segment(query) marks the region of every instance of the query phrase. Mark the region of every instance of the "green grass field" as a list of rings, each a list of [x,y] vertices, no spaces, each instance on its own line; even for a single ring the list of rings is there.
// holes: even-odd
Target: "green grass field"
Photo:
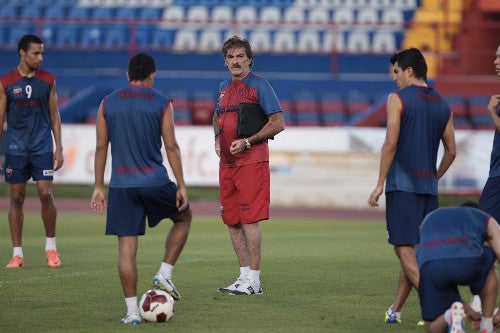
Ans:
[[[227,231],[217,217],[195,217],[187,245],[174,271],[173,280],[184,298],[176,303],[175,317],[166,324],[143,323],[135,328],[118,323],[126,311],[116,267],[117,255],[117,239],[112,236],[104,236],[104,217],[85,213],[72,213],[59,211],[57,243],[64,264],[58,269],[49,269],[45,263],[43,229],[38,212],[26,212],[23,246],[26,266],[21,269],[10,270],[0,267],[0,332],[284,332],[424,332],[423,328],[416,325],[420,317],[417,294],[412,292],[403,313],[403,324],[391,325],[383,323],[384,313],[394,297],[399,266],[391,246],[387,245],[383,221],[273,219],[263,223],[263,256],[261,277],[264,294],[257,296],[232,296],[219,293],[215,289],[233,282],[239,272]],[[170,227],[170,221],[165,221],[141,238],[138,258],[139,280],[139,296],[150,288],[150,281],[160,266],[165,236]],[[0,265],[5,265],[13,254],[5,214],[0,229]]]

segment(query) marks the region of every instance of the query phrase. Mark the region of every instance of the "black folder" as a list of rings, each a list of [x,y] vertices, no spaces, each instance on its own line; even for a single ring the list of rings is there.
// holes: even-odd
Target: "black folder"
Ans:
[[[268,117],[260,106],[259,104],[240,103],[238,107],[238,120],[237,133],[238,137],[246,138],[251,136],[259,132],[262,127],[268,122]]]

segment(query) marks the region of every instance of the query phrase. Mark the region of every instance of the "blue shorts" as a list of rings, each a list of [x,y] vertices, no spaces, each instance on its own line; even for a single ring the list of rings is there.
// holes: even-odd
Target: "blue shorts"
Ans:
[[[483,246],[483,254],[477,257],[463,258],[443,259],[433,260],[425,263],[420,269],[420,276],[418,292],[419,293],[422,315],[422,319],[426,321],[432,321],[449,309],[452,303],[456,301],[462,302],[458,288],[459,285],[463,286],[468,285],[472,294],[476,295],[480,294],[484,287],[489,273],[492,268],[495,261],[495,256],[491,248]]]
[[[410,192],[398,191],[386,192],[386,224],[388,236],[388,242],[393,245],[398,246],[412,246],[417,245],[420,241],[420,236],[419,227],[425,216],[432,211],[439,207],[437,195],[423,194],[419,194]]]
[[[489,214],[494,218],[500,223],[500,177],[490,177],[487,181],[483,189],[479,202],[481,208]]]
[[[149,228],[155,227],[163,218],[169,218],[173,220],[181,213],[176,206],[176,199],[177,187],[175,183],[171,182],[160,186],[128,188],[109,188],[107,218],[105,234],[107,235],[130,236],[145,235],[145,222],[147,216]]]
[[[49,152],[38,155],[14,155],[6,153],[4,166],[5,182],[12,184],[24,183],[31,178],[35,181],[42,180],[46,180],[53,181],[54,168],[53,153]]]

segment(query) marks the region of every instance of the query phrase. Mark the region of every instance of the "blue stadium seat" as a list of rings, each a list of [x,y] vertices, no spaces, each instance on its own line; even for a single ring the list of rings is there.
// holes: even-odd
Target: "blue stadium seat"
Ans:
[[[319,126],[321,122],[319,111],[319,107],[316,99],[313,93],[309,91],[301,91],[296,95],[293,106],[295,113],[296,124],[299,126]]]
[[[173,46],[174,40],[174,30],[166,29],[157,29],[152,32],[151,45],[152,48],[169,48]]]
[[[17,7],[12,6],[8,5],[2,5],[0,8],[0,18],[12,18],[17,16],[18,14]]]
[[[84,20],[88,18],[89,16],[89,10],[88,8],[80,7],[71,7],[70,9],[69,7],[67,14],[68,18],[75,19]]]
[[[103,47],[107,49],[120,48],[128,46],[129,42],[129,36],[128,29],[127,25],[121,24],[115,24],[111,26],[107,26],[103,29],[104,35],[103,43]]]
[[[144,24],[138,24],[135,29],[135,44],[139,46],[144,47],[150,46],[152,33],[157,29],[154,25]]]
[[[63,19],[66,15],[65,7],[57,6],[50,6],[45,9],[44,16],[45,18],[56,19]]]
[[[56,28],[56,33],[55,42],[56,46],[61,48],[68,47],[73,47],[79,44],[79,30],[76,24],[64,24],[62,25],[58,25],[58,28]]]
[[[24,18],[38,18],[42,16],[42,11],[41,7],[32,6],[28,6],[26,7],[22,7],[20,12],[20,16]]]
[[[327,92],[323,94],[320,98],[320,107],[322,119],[322,124],[325,126],[341,126],[345,124],[346,120],[346,114],[347,110],[344,101],[340,95],[336,93]]]
[[[113,9],[109,7],[96,7],[91,10],[91,12],[90,17],[101,21],[107,21],[113,18]]]
[[[103,40],[103,33],[100,25],[95,24],[91,24],[93,25],[87,25],[81,29],[80,44],[83,47],[97,47],[101,45]]]
[[[15,26],[11,28],[10,27],[7,43],[12,46],[17,46],[19,40],[22,36],[26,34],[34,33],[36,32],[36,28],[35,24],[25,23],[19,23]]]
[[[121,7],[116,9],[115,16],[116,19],[125,20],[130,20],[136,18],[137,13],[136,12],[136,8],[132,7]]]
[[[158,8],[150,7],[144,7],[139,9],[139,12],[138,17],[142,19],[151,20],[157,20],[161,18],[162,16],[162,9]]]

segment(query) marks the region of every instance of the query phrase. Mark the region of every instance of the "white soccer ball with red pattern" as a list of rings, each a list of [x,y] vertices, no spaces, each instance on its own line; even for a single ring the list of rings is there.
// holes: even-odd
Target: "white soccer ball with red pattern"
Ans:
[[[165,291],[156,289],[154,290],[148,290],[142,297],[139,303],[140,310],[141,316],[145,321],[150,322],[154,322],[163,323],[169,321],[174,315],[175,300]]]

